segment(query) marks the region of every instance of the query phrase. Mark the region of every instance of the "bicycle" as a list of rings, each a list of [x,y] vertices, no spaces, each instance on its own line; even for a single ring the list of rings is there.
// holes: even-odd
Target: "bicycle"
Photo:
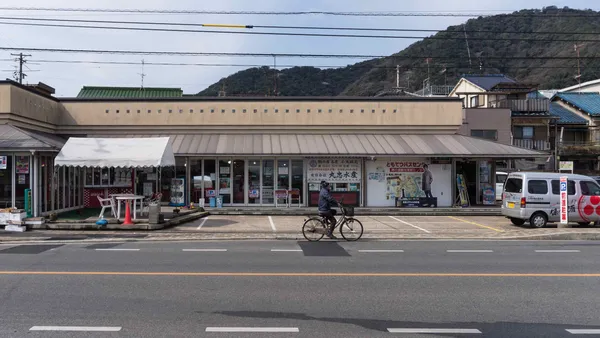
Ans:
[[[341,219],[338,220],[331,233],[338,227],[342,237],[347,241],[356,241],[362,237],[364,229],[362,223],[358,220],[354,218],[354,207],[345,205],[340,202],[338,204],[341,211]],[[329,226],[329,222],[325,216],[314,216],[306,220],[302,229],[303,236],[309,241],[318,241],[322,239],[327,232]]]

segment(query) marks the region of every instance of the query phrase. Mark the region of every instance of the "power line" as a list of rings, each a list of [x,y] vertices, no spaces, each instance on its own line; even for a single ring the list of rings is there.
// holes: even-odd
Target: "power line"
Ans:
[[[462,11],[452,12],[404,11],[367,11],[363,12],[359,11],[258,11],[226,11],[204,10],[172,10],[150,9],[123,9],[89,8],[61,8],[39,7],[0,7],[0,10],[13,11],[30,11],[63,12],[98,13],[114,13],[179,14],[229,15],[257,15],[280,16],[313,15],[379,17],[472,17],[489,16],[503,14],[508,14],[513,11],[472,11],[468,13]],[[528,13],[510,13],[513,16],[536,17],[552,17],[556,16],[567,17],[600,17],[600,13],[562,13],[559,9],[546,12],[537,11]]]
[[[0,25],[9,25],[30,26],[68,28],[114,30],[149,31],[156,32],[197,33],[220,34],[264,35],[277,36],[292,36],[315,37],[352,38],[366,38],[389,39],[416,39],[439,40],[450,40],[461,41],[465,38],[459,37],[435,36],[407,36],[385,35],[338,34],[303,33],[281,32],[261,32],[239,31],[198,30],[190,29],[176,29],[158,28],[136,27],[105,26],[87,25],[52,24],[4,22],[0,21]],[[531,42],[572,42],[576,39],[538,38],[495,37],[470,37],[469,40],[486,41],[508,41]],[[600,39],[583,39],[579,38],[575,41],[582,42],[600,42]]]
[[[43,52],[56,53],[69,53],[74,54],[78,53],[87,54],[108,54],[131,55],[164,55],[187,56],[235,57],[266,57],[271,58],[275,57],[280,58],[335,58],[358,59],[365,59],[384,58],[391,57],[395,59],[442,59],[446,60],[453,59],[463,59],[464,57],[458,56],[412,55],[379,55],[357,54],[313,54],[291,53],[254,53],[232,52],[194,52],[172,51],[151,51],[129,50],[111,50],[89,49],[72,49],[50,48],[12,47],[0,46],[0,50],[13,51]],[[506,61],[513,60],[578,60],[577,56],[487,56],[480,59],[485,60],[502,60]],[[580,56],[579,60],[599,60],[600,56]]]
[[[174,26],[193,27],[239,28],[252,29],[254,28],[269,29],[317,30],[361,31],[400,32],[420,32],[431,33],[440,32],[462,34],[464,30],[450,31],[443,29],[422,29],[400,28],[353,27],[304,26],[268,25],[236,24],[220,24],[198,23],[162,22],[140,21],[106,20],[72,19],[43,18],[21,17],[9,17],[3,16],[0,20],[21,21],[63,22],[86,23],[116,24],[135,25]],[[529,32],[523,31],[495,30],[466,30],[467,33],[492,33],[515,34],[539,34],[570,35],[574,34],[581,35],[598,35],[600,32],[579,32],[573,31],[569,32],[561,31],[533,31]]]

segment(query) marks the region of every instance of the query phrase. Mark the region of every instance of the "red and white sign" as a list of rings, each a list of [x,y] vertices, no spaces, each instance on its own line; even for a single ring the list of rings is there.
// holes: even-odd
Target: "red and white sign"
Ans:
[[[568,222],[568,201],[567,182],[567,178],[566,176],[562,176],[561,178],[560,176],[560,223],[563,224],[567,224]]]

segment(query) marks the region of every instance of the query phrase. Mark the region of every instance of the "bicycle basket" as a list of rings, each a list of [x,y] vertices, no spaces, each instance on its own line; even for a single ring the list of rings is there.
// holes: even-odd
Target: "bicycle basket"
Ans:
[[[354,207],[350,206],[344,206],[343,209],[343,213],[347,216],[354,216]]]

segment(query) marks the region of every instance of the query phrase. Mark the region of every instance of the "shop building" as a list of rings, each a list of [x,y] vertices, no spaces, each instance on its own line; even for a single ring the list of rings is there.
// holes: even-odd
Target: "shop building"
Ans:
[[[17,149],[0,146],[0,155],[28,154],[34,173],[31,183],[36,214],[84,206],[94,206],[95,195],[132,189],[137,194],[162,193],[164,203],[187,204],[211,197],[220,197],[224,206],[273,206],[288,202],[282,198],[291,194],[291,205],[316,206],[320,180],[332,182],[334,196],[356,206],[395,206],[398,198],[421,204],[424,163],[428,166],[428,177],[433,177],[431,192],[438,206],[452,206],[458,197],[457,170],[468,171],[476,190],[471,203],[483,202],[487,189],[494,186],[494,161],[498,159],[548,157],[544,153],[457,134],[462,124],[462,102],[459,98],[345,97],[281,97],[247,98],[230,97],[208,98],[191,96],[147,97],[141,95],[125,97],[96,91],[94,97],[58,98],[10,81],[0,82],[0,112],[0,124],[17,130],[33,139],[54,140],[45,153],[23,144]],[[158,174],[155,169],[120,170],[105,168],[71,168],[53,167],[53,157],[69,137],[106,138],[144,138],[168,136],[177,165]],[[46,155],[46,174],[55,182],[46,185],[41,163]],[[14,173],[5,172],[12,181]],[[45,184],[50,192],[43,195]],[[11,192],[11,205],[16,205]]]

